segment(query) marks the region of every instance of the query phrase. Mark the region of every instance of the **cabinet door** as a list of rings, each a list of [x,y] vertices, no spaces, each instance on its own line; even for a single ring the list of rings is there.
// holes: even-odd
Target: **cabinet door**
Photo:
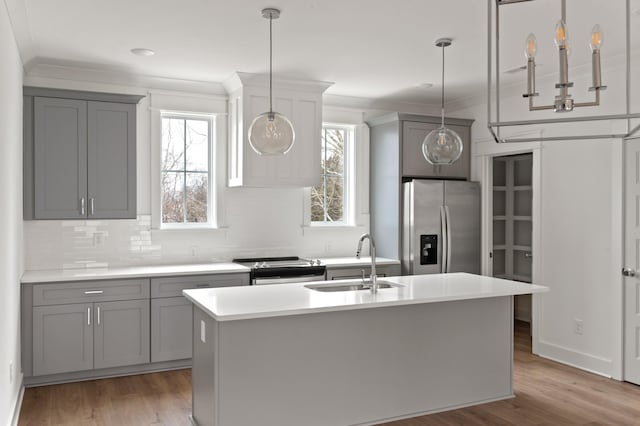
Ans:
[[[467,126],[451,125],[446,126],[460,135],[463,142],[463,151],[461,157],[456,162],[451,165],[434,166],[427,162],[422,153],[422,143],[425,137],[433,130],[439,128],[440,124],[406,121],[403,122],[402,147],[402,157],[403,161],[402,170],[402,175],[406,177],[422,177],[455,178],[468,179],[470,167],[470,130]]]
[[[94,369],[148,363],[150,358],[149,351],[150,344],[149,329],[149,299],[145,300],[136,300],[95,303],[94,350]]]
[[[74,304],[70,305],[62,305],[33,307],[33,375],[43,375],[76,371],[89,370],[93,368],[93,333],[92,304]]]
[[[136,105],[102,102],[88,102],[87,120],[88,124],[88,137],[87,141],[88,157],[88,217],[98,219],[136,218],[136,162],[135,123]]]
[[[438,176],[445,178],[458,178],[469,179],[470,175],[470,128],[465,126],[451,125],[447,125],[447,127],[456,132],[461,137],[463,144],[463,150],[460,158],[453,164],[445,166],[438,166]]]
[[[86,144],[87,128],[87,103],[83,101],[40,97],[35,97],[34,105],[34,219],[73,219],[85,217],[87,198],[87,148]],[[85,208],[81,208],[84,202]]]
[[[433,130],[438,128],[440,124],[417,122],[404,121],[402,128],[402,176],[417,177],[431,177],[436,176],[436,167],[427,162],[422,153],[422,144],[426,136]]]
[[[173,298],[152,299],[151,304],[151,362],[156,362],[191,358],[192,354],[192,303],[183,297],[171,297]]]

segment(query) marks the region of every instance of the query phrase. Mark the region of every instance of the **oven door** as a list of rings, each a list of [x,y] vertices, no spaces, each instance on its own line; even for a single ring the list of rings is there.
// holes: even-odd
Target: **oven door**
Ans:
[[[316,281],[325,281],[325,274],[322,275],[309,275],[294,277],[274,277],[254,278],[252,281],[253,286],[254,285],[281,284],[294,283]]]

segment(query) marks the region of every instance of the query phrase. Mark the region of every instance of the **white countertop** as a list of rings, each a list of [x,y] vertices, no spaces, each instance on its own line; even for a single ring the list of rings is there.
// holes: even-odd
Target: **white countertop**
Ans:
[[[79,281],[97,279],[117,279],[146,277],[199,275],[229,273],[247,273],[251,270],[244,266],[234,263],[230,262],[226,263],[188,264],[144,266],[113,268],[99,268],[52,270],[26,271],[21,278],[21,283],[67,282],[72,281]]]
[[[104,268],[70,269],[25,271],[21,279],[22,283],[27,284],[56,282],[64,282],[90,280],[96,280],[167,276],[180,276],[210,274],[250,272],[250,268],[231,262],[221,263],[185,264]],[[365,266],[371,263],[371,257],[363,257],[359,259],[355,257],[324,258],[320,259],[323,264],[330,268],[335,267]],[[376,265],[386,265],[399,264],[398,260],[382,258],[376,258]]]
[[[366,266],[371,264],[371,257],[362,257],[358,260],[355,256],[353,257],[323,258],[320,258],[321,263],[329,267],[349,267]],[[376,257],[376,265],[399,265],[401,261],[392,259]]]
[[[440,302],[535,293],[548,291],[547,287],[507,280],[464,273],[387,277],[379,279],[403,286],[378,290],[378,294],[371,294],[370,290],[334,292],[322,292],[305,288],[309,283],[282,284],[255,286],[184,290],[183,294],[191,301],[218,321],[227,321],[357,309],[362,309],[389,306]],[[327,281],[325,285],[334,285],[346,281]]]

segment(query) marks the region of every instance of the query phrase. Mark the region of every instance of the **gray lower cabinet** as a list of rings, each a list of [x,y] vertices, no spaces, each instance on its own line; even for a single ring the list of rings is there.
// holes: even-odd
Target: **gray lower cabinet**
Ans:
[[[23,89],[24,143],[24,219],[119,219],[136,217],[136,105],[142,97],[135,95],[120,95],[26,87]]]
[[[93,304],[83,304],[58,305],[50,306],[38,306],[33,308],[33,375],[43,375],[93,369],[93,333],[92,314]]]
[[[151,362],[173,361],[192,358],[192,317],[193,313],[192,304],[182,296],[182,290],[186,289],[224,287],[249,285],[249,273],[233,273],[229,274],[154,278],[151,280]]]
[[[361,267],[347,267],[337,268],[327,267],[327,280],[333,280],[356,279],[364,277],[367,278],[371,275],[371,270],[370,266],[365,266]],[[396,265],[376,265],[376,275],[381,277],[388,276],[395,276],[400,275],[400,264]]]
[[[133,300],[96,303],[95,308],[94,339],[94,369],[149,363],[150,355],[149,331],[150,327],[149,308],[149,299],[145,300]]]
[[[183,297],[172,297],[168,298],[152,299],[151,304],[151,311],[152,333],[151,340],[152,344],[151,361],[156,362],[183,359],[187,359],[192,357],[192,338],[191,334],[192,320],[192,303]]]
[[[121,366],[140,364],[149,362],[149,300],[140,300],[46,306],[38,306],[33,308],[33,375],[43,375]]]

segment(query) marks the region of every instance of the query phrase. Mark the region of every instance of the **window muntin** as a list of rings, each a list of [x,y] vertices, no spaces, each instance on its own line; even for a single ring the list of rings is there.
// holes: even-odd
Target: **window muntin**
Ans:
[[[161,117],[162,123],[161,178],[161,228],[200,226],[211,226],[213,222],[212,218],[211,163],[213,121],[211,116],[204,116],[173,114],[163,113]]]
[[[322,224],[345,225],[349,223],[350,193],[349,189],[350,169],[350,148],[353,137],[353,128],[346,126],[324,124],[322,131],[321,146],[322,152],[321,157],[322,177],[321,186],[311,187],[311,224]]]

